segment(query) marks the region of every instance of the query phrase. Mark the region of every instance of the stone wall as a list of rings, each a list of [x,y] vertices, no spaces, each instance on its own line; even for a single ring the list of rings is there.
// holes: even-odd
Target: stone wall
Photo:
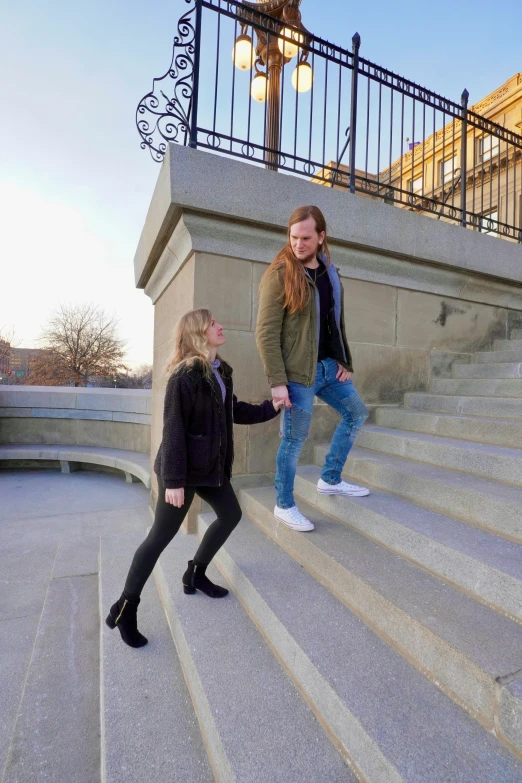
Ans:
[[[35,444],[99,446],[148,453],[150,449],[152,391],[133,390],[19,386],[0,386],[0,444]]]

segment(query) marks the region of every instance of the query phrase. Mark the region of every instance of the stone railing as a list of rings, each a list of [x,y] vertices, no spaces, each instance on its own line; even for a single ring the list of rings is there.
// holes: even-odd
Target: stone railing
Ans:
[[[0,386],[0,444],[33,444],[94,446],[150,453],[152,394],[151,390],[132,390],[87,388],[14,386]]]

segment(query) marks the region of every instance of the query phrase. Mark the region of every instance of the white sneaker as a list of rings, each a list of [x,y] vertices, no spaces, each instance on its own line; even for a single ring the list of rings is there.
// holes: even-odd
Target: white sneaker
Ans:
[[[340,495],[349,496],[356,496],[360,497],[369,495],[370,493],[369,489],[365,487],[350,484],[342,480],[337,484],[333,485],[327,483],[320,478],[317,485],[318,492],[322,494]]]
[[[275,518],[282,522],[291,529],[303,532],[314,530],[314,524],[298,511],[297,505],[287,509],[282,509],[276,505],[274,509],[274,514]]]

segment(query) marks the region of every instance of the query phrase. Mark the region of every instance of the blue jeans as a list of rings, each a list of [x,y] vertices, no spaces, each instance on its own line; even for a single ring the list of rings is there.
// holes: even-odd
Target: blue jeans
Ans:
[[[295,505],[293,490],[299,456],[308,434],[311,421],[314,397],[316,396],[340,413],[342,418],[334,433],[321,475],[322,480],[330,484],[338,484],[341,479],[341,474],[356,437],[368,416],[368,412],[351,380],[342,383],[335,378],[339,367],[334,359],[318,361],[314,385],[309,387],[296,383],[287,383],[292,408],[284,409],[282,424],[282,441],[277,454],[275,485],[278,507],[289,508]]]

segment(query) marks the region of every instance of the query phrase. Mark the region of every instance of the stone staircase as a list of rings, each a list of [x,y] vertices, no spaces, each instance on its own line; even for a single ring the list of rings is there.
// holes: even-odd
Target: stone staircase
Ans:
[[[522,343],[517,332],[512,341],[498,341],[493,352],[476,355],[474,364],[454,367],[454,379],[434,381],[429,394],[407,394],[404,409],[378,408],[375,425],[364,427],[347,466],[346,477],[373,486],[370,497],[351,499],[319,495],[315,488],[327,445],[315,448],[315,464],[299,467],[296,486],[299,507],[317,524],[312,535],[298,534],[277,523],[272,514],[275,498],[271,486],[241,491],[244,518],[213,564],[214,576],[229,583],[233,594],[222,603],[183,596],[179,576],[195,549],[191,537],[181,539],[160,558],[155,577],[215,779],[222,781],[334,781],[341,780],[434,782],[522,781],[522,387]],[[205,513],[198,517],[198,535],[201,539],[213,516]]]
[[[365,427],[348,463],[346,477],[373,486],[371,497],[348,499],[317,495],[315,486],[327,446],[316,448],[316,464],[299,468],[296,484],[299,505],[317,524],[312,536],[298,536],[275,522],[272,513],[274,494],[270,487],[241,492],[246,519],[216,560],[246,611],[316,715],[327,735],[360,776],[368,780],[496,780],[522,779],[522,769],[513,759],[522,756],[522,391],[522,331],[510,341],[496,341],[494,351],[475,355],[475,363],[453,367],[454,379],[435,380],[429,393],[406,395],[404,409],[378,408],[375,425]],[[512,768],[503,767],[507,747],[513,753]],[[198,532],[202,535],[210,517],[200,516]]]
[[[48,523],[38,551],[39,618],[37,632],[25,603],[10,623],[31,625],[8,660],[6,727],[16,713],[15,728],[0,734],[0,749],[9,747],[1,783],[49,781],[79,783],[164,783],[173,779],[182,783],[327,783],[364,781],[380,783],[522,783],[522,438],[522,393],[502,384],[516,383],[522,360],[520,332],[510,342],[497,341],[495,351],[476,355],[474,364],[454,367],[454,379],[434,381],[429,393],[406,395],[404,409],[378,408],[375,424],[364,428],[347,465],[346,477],[373,487],[368,498],[343,498],[319,495],[315,487],[327,445],[315,447],[315,464],[300,466],[295,484],[299,506],[317,525],[312,534],[298,534],[277,523],[272,512],[275,499],[271,486],[240,491],[244,518],[209,569],[209,576],[230,586],[232,594],[221,602],[183,594],[180,577],[196,548],[195,536],[179,536],[162,556],[143,594],[139,625],[150,641],[141,651],[130,650],[103,624],[108,606],[121,590],[129,560],[150,521],[144,487],[121,484],[137,498],[124,509],[118,493],[109,512],[103,495],[86,486],[95,478],[80,474],[55,479],[75,482],[75,494],[85,484],[92,521],[81,510]],[[4,531],[3,546],[20,546],[19,556],[35,549],[35,534],[30,519],[23,541],[14,523]],[[213,516],[204,512],[198,516],[198,538],[202,537]],[[20,565],[11,552],[12,573],[20,578]],[[8,696],[17,676],[24,685]],[[44,512],[47,499],[34,489]]]
[[[454,379],[434,381],[429,394],[407,394],[404,409],[378,408],[375,424],[364,428],[348,463],[346,477],[373,486],[370,497],[349,499],[319,495],[315,487],[327,446],[316,447],[315,464],[300,467],[295,485],[300,508],[317,523],[312,535],[295,534],[273,518],[274,490],[269,487],[241,491],[244,520],[217,556],[213,572],[233,590],[229,600],[212,603],[198,595],[194,601],[182,593],[179,576],[195,548],[189,536],[165,552],[155,572],[156,581],[215,778],[224,781],[331,781],[360,779],[374,783],[436,781],[522,781],[522,437],[522,380],[516,379],[522,365],[522,343],[515,334],[513,342],[498,341],[493,352],[477,355],[475,364],[454,367]],[[197,535],[202,537],[213,516],[200,514]]]

